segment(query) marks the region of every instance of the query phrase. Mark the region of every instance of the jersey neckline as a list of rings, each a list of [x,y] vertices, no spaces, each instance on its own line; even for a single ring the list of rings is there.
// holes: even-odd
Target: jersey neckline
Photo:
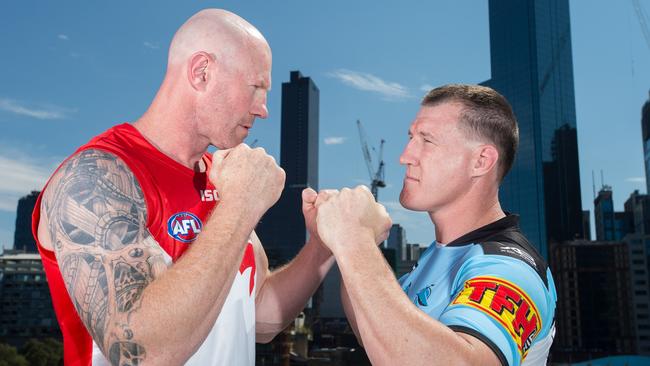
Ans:
[[[511,214],[506,212],[506,216],[500,219],[467,233],[445,245],[447,247],[455,247],[462,246],[474,243],[480,243],[501,232],[513,229],[518,229],[519,225],[519,215]]]
[[[208,170],[211,166],[211,160],[207,151],[203,153],[201,158],[205,165],[207,171],[201,172],[197,172],[190,168],[173,159],[169,156],[160,150],[147,139],[133,124],[128,122],[125,122],[121,124],[113,127],[116,128],[121,128],[127,132],[133,134],[144,143],[148,145],[151,149],[157,152],[161,157],[165,159],[166,163],[173,166],[180,171],[185,174],[189,176],[193,176],[197,174],[203,174],[207,175]]]

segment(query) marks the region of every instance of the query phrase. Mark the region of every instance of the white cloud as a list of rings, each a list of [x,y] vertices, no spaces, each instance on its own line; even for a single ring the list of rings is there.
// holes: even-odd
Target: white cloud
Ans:
[[[329,73],[329,76],[336,78],[343,82],[345,84],[360,90],[375,92],[381,94],[386,100],[392,100],[406,98],[411,96],[407,88],[399,83],[386,81],[376,76],[371,74],[343,69],[340,69]]]
[[[646,181],[645,177],[631,177],[624,179],[628,182],[635,183],[641,183],[645,184],[646,182]]]
[[[69,37],[67,35],[63,34],[59,34],[58,33],[57,38],[61,40],[68,41],[69,39]]]
[[[424,84],[420,86],[419,90],[426,93],[428,92],[435,87],[429,84]]]
[[[6,111],[14,114],[26,116],[38,119],[48,120],[55,119],[63,119],[67,118],[69,114],[76,112],[76,110],[50,105],[30,105],[12,99],[4,98],[0,98],[0,110]]]
[[[344,143],[344,141],[348,138],[344,137],[332,136],[334,137],[328,137],[324,138],[324,143],[327,145],[335,145]]]
[[[0,169],[3,173],[3,179],[0,180],[0,194],[9,195],[22,195],[28,193],[32,190],[36,190],[41,189],[52,172],[52,168],[50,164],[42,163],[26,158],[11,158],[6,156],[0,155]]]
[[[146,41],[142,43],[144,44],[143,45],[148,48],[153,49],[158,49],[160,48],[159,45],[151,42]]]
[[[41,190],[49,177],[57,166],[59,165],[63,158],[55,156],[37,159],[29,156],[22,150],[0,146],[0,171],[2,171],[2,179],[0,179],[0,211],[15,212],[17,207],[17,202],[19,198],[28,194],[34,190]]]

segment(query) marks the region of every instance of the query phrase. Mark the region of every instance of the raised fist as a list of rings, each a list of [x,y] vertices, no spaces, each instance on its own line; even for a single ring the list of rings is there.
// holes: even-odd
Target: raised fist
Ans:
[[[302,211],[304,216],[306,228],[309,233],[310,237],[322,242],[318,234],[316,218],[319,206],[330,198],[339,194],[338,190],[327,189],[321,190],[318,193],[311,188],[305,188],[302,193]]]
[[[339,246],[354,245],[361,240],[367,239],[372,240],[377,244],[387,239],[392,222],[383,205],[377,203],[366,186],[358,186],[353,189],[343,188],[338,195],[333,196],[318,206],[317,223],[319,236],[325,245],[336,254],[336,250]]]
[[[279,199],[285,183],[285,172],[276,163],[273,157],[269,155],[261,148],[252,149],[245,144],[241,144],[231,149],[214,152],[212,166],[209,173],[209,178],[219,192],[220,196],[220,205],[224,204],[237,206],[260,217]]]

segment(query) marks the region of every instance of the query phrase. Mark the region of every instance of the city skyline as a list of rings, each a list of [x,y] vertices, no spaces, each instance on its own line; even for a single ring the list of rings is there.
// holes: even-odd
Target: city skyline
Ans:
[[[145,109],[163,77],[168,42],[173,32],[187,17],[200,8],[218,6],[234,11],[256,25],[269,41],[274,52],[273,89],[269,96],[270,119],[257,122],[247,142],[255,141],[279,160],[280,83],[286,80],[289,71],[299,69],[321,88],[320,188],[369,184],[354,123],[359,117],[367,128],[369,143],[377,146],[380,138],[388,139],[385,150],[387,188],[379,190],[379,200],[386,205],[394,221],[405,227],[409,241],[427,245],[435,238],[427,215],[406,212],[397,202],[404,169],[396,161],[406,141],[406,131],[425,89],[450,82],[478,83],[491,78],[487,1],[375,7],[340,2],[306,5],[291,1],[286,8],[263,3],[203,2],[191,5],[152,2],[114,3],[110,6],[69,1],[63,5],[27,3],[0,5],[0,44],[16,57],[0,60],[0,123],[7,131],[0,139],[0,164],[5,176],[0,186],[0,246],[12,246],[17,199],[40,187],[59,161],[92,136],[119,122],[136,119]],[[613,6],[604,2],[579,3],[571,1],[571,28],[582,199],[582,208],[593,212],[591,171],[605,170],[605,183],[613,186],[615,210],[622,210],[623,203],[634,190],[646,191],[641,132],[641,109],[650,88],[650,52],[629,1]],[[73,5],[82,16],[78,20],[68,9]],[[340,158],[345,157],[347,165],[341,169]],[[146,26],[138,21],[148,15]]]

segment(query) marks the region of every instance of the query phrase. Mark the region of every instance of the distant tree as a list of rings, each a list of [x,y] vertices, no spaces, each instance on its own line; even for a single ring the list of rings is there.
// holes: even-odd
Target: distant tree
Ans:
[[[58,366],[63,356],[63,350],[61,342],[51,338],[41,340],[31,339],[25,343],[21,353],[29,363],[32,366]]]
[[[22,355],[18,354],[16,348],[0,342],[0,366],[29,366],[28,361]]]

